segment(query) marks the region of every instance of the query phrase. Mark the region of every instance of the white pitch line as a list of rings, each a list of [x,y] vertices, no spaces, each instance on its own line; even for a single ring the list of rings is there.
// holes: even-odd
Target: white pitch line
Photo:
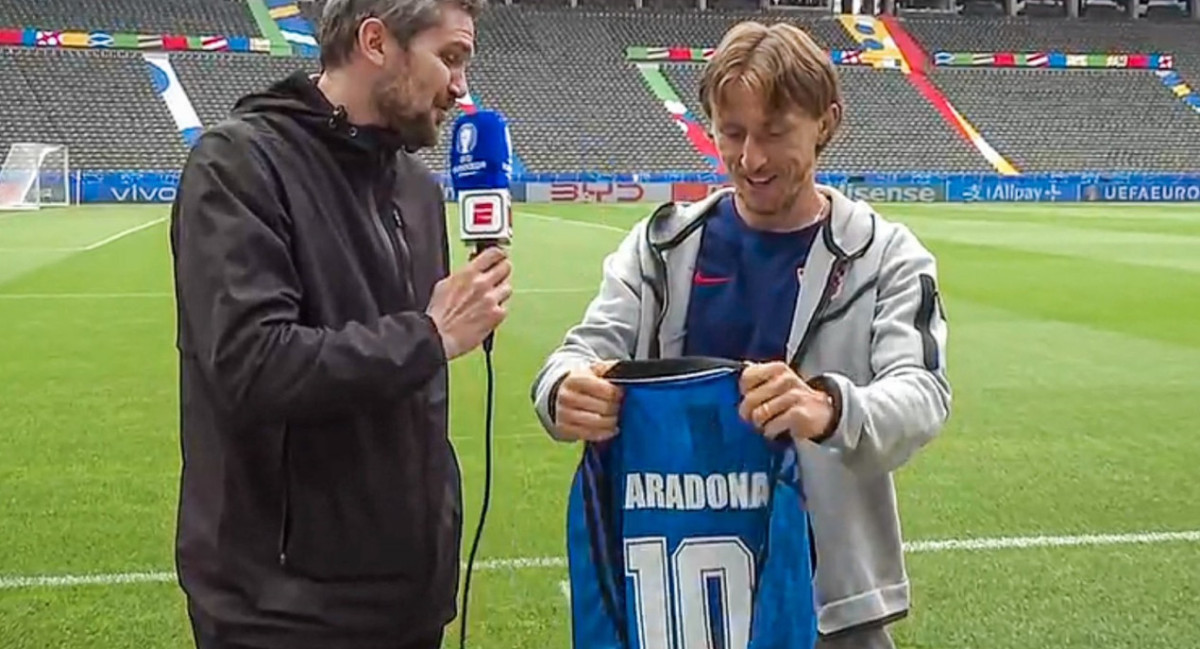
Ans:
[[[561,591],[568,604],[569,604],[571,600],[570,589],[570,585],[569,581],[565,580],[559,580],[559,586]]]
[[[1071,536],[1044,536],[938,540],[913,542],[905,544],[905,551],[911,553],[956,551],[978,551],[1008,549],[1023,549],[1045,547],[1065,547],[1144,544],[1153,544],[1175,542],[1200,542],[1200,530],[1175,532],[1149,532],[1125,534],[1102,534]]]
[[[162,217],[127,229],[88,245],[80,249],[82,251],[89,251],[94,250],[109,244],[127,236],[162,223],[166,221],[168,217]]]
[[[598,287],[588,287],[586,288],[530,288],[526,289],[518,288],[514,289],[514,294],[565,294],[588,293],[592,293],[596,291]]]
[[[937,553],[953,551],[975,552],[1008,549],[1024,549],[1044,547],[1066,547],[1153,544],[1180,542],[1200,542],[1200,530],[1172,532],[1147,532],[1120,534],[1096,534],[1072,536],[1037,536],[913,541],[904,545],[907,553]],[[22,575],[0,576],[0,590],[36,587],[63,587],[81,585],[111,585],[137,583],[174,581],[176,577],[174,572],[131,572],[124,573],[81,575]],[[567,560],[561,557],[518,557],[514,558],[485,560],[476,563],[475,569],[481,571],[513,570],[567,567]]]
[[[128,299],[173,298],[175,294],[168,292],[127,292],[123,293],[0,293],[0,300],[44,300],[67,299],[94,299],[98,300],[115,299]],[[592,293],[596,291],[595,286],[586,288],[543,288],[515,289],[513,294],[569,294]]]
[[[623,234],[627,234],[628,230],[614,226],[587,221],[575,220],[523,211],[517,211],[516,215],[529,218],[578,226],[583,227],[615,232]]]
[[[173,293],[161,292],[147,292],[141,293],[130,292],[126,293],[32,293],[24,294],[18,293],[0,294],[0,300],[44,300],[67,299],[126,299],[149,298],[162,298],[173,297]]]
[[[0,577],[0,589],[10,589],[40,587],[63,587],[83,585],[111,585],[137,583],[150,583],[171,581],[175,579],[175,574],[167,572],[137,572],[131,573],[80,575],[53,575]]]
[[[47,248],[37,247],[4,247],[0,249],[0,253],[62,253],[79,252],[84,249],[80,247],[51,247]]]
[[[475,568],[484,571],[529,569],[534,568],[555,568],[566,567],[567,563],[565,558],[559,557],[520,557],[516,558],[484,560],[476,563]]]

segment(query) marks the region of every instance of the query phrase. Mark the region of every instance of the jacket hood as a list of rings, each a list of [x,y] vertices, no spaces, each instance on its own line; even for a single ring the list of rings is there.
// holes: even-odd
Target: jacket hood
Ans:
[[[365,155],[375,158],[392,158],[401,148],[411,152],[417,148],[408,146],[402,135],[381,127],[358,125],[349,122],[344,106],[334,106],[316,86],[316,76],[303,71],[298,71],[263,90],[249,94],[238,100],[232,111],[234,115],[271,114],[285,117],[298,123],[315,137],[341,153]]]
[[[816,188],[830,199],[832,204],[831,217],[822,230],[826,245],[840,256],[856,256],[869,246],[874,236],[876,215],[874,209],[865,201],[852,199],[835,187],[817,182]],[[695,202],[669,202],[662,205],[652,214],[647,229],[648,240],[651,245],[661,250],[675,247],[699,228],[721,199],[734,193],[734,187],[724,187]]]

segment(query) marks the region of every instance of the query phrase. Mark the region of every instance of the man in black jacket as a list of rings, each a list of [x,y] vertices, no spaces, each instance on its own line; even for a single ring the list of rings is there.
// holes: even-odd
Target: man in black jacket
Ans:
[[[456,609],[461,530],[460,473],[447,433],[447,362],[476,348],[504,319],[511,267],[504,251],[492,249],[450,274],[443,196],[434,178],[411,152],[435,144],[439,125],[465,90],[465,66],[474,48],[474,19],[483,0],[328,0],[321,28],[323,73],[296,74],[238,102],[231,118],[205,132],[185,166],[170,224],[177,300],[183,466],[177,532],[177,569],[199,648],[436,648]]]

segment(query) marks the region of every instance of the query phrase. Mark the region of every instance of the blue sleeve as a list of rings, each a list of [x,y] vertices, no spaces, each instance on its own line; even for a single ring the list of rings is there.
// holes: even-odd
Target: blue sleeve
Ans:
[[[587,508],[583,491],[583,472],[582,468],[576,472],[569,495],[567,523],[567,544],[570,587],[570,600],[572,649],[624,649],[617,627],[617,621],[609,613],[602,590],[599,565],[592,558],[592,532],[588,529]]]
[[[795,485],[782,482],[776,484],[771,515],[767,557],[761,576],[761,582],[756,600],[749,649],[805,649],[815,647],[817,639],[817,625],[808,518],[800,492]]]

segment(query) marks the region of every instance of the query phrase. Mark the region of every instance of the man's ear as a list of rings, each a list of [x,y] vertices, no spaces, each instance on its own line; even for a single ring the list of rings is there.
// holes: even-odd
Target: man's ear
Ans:
[[[832,103],[821,118],[819,128],[819,141],[822,147],[830,142],[840,126],[842,117],[842,105],[839,103]]]
[[[381,67],[385,60],[385,51],[387,32],[386,26],[377,18],[366,18],[359,26],[357,35],[358,51],[363,57]]]

